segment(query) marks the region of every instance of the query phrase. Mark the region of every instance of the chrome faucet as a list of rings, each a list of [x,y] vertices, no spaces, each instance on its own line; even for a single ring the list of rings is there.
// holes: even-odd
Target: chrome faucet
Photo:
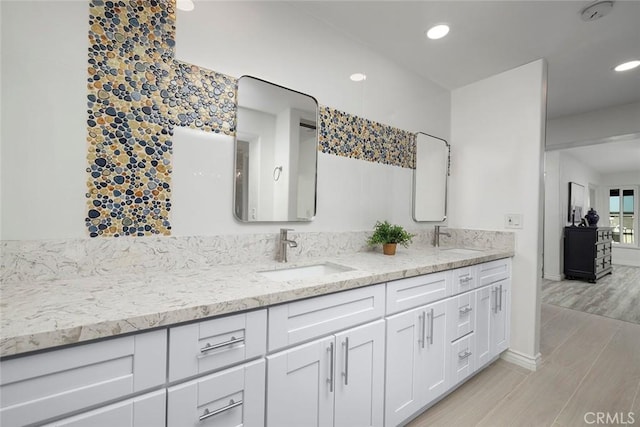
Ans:
[[[434,247],[439,247],[440,243],[439,241],[440,239],[440,235],[444,235],[450,237],[451,237],[451,233],[445,232],[440,231],[441,226],[439,225],[435,225],[434,238]]]
[[[279,249],[276,260],[283,263],[287,262],[287,247],[296,248],[298,243],[294,240],[290,240],[287,235],[288,231],[293,231],[293,229],[280,228],[279,245]]]

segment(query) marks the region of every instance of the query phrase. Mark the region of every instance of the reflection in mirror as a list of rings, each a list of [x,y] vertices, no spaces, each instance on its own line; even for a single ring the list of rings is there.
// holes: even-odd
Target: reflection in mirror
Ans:
[[[450,156],[450,145],[443,139],[419,132],[416,136],[416,158],[414,174],[413,199],[413,219],[418,222],[440,222],[445,220],[447,216],[447,183],[449,174]]]
[[[318,103],[313,97],[249,76],[243,76],[238,80],[237,103],[237,125],[235,151],[234,216],[244,222],[295,221],[311,221],[316,214],[316,173],[318,136],[317,127]]]

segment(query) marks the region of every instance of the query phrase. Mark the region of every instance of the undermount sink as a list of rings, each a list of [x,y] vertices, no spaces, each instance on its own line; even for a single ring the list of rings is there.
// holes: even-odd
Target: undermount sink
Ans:
[[[452,248],[448,249],[443,249],[440,251],[451,253],[463,255],[473,255],[477,254],[482,251],[480,250],[471,249],[465,248]]]
[[[277,269],[265,271],[259,271],[258,273],[269,279],[277,281],[286,281],[309,278],[314,278],[353,270],[352,268],[330,263],[322,263],[311,265]]]

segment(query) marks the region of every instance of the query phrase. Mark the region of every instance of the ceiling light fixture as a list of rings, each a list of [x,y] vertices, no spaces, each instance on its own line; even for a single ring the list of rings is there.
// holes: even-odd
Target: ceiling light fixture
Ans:
[[[176,5],[177,9],[184,11],[190,11],[194,10],[195,6],[192,0],[177,0]]]
[[[593,21],[603,17],[610,13],[613,7],[613,1],[609,0],[605,0],[594,3],[584,8],[581,12],[581,17],[583,21]]]
[[[640,60],[633,60],[620,64],[614,68],[614,70],[620,72],[630,70],[640,66]]]
[[[355,73],[350,76],[350,79],[355,82],[360,82],[366,80],[366,75],[362,73]]]
[[[427,37],[430,39],[434,40],[442,38],[448,34],[450,29],[448,25],[443,24],[439,24],[429,29],[426,33]]]

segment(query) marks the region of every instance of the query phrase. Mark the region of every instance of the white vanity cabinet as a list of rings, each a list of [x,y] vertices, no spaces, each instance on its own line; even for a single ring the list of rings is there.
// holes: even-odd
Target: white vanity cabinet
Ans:
[[[160,330],[50,351],[2,361],[0,365],[0,424],[4,427],[22,426],[42,422],[140,392],[164,385],[166,376],[166,363],[167,345],[166,330]],[[91,422],[77,422],[71,425],[93,426]],[[121,425],[138,425],[130,421]],[[129,408],[135,408],[137,404],[131,403]]]
[[[386,321],[387,333],[385,408],[385,426],[396,426],[434,399],[446,392],[450,385],[448,355],[450,347],[447,331],[447,301],[441,301],[388,317]]]
[[[510,272],[511,266],[510,259],[502,259],[479,265],[480,276],[479,282],[484,285],[475,291],[476,307],[475,362],[477,368],[484,366],[496,356],[508,348],[510,339],[510,297],[511,279]]]
[[[317,339],[267,356],[267,395],[266,414],[267,426],[276,427],[320,426],[341,427],[361,426],[366,427],[383,426],[384,392],[384,350],[385,340],[384,319],[384,285],[377,285],[334,294],[322,296],[269,308],[269,347],[281,347],[313,338]]]

